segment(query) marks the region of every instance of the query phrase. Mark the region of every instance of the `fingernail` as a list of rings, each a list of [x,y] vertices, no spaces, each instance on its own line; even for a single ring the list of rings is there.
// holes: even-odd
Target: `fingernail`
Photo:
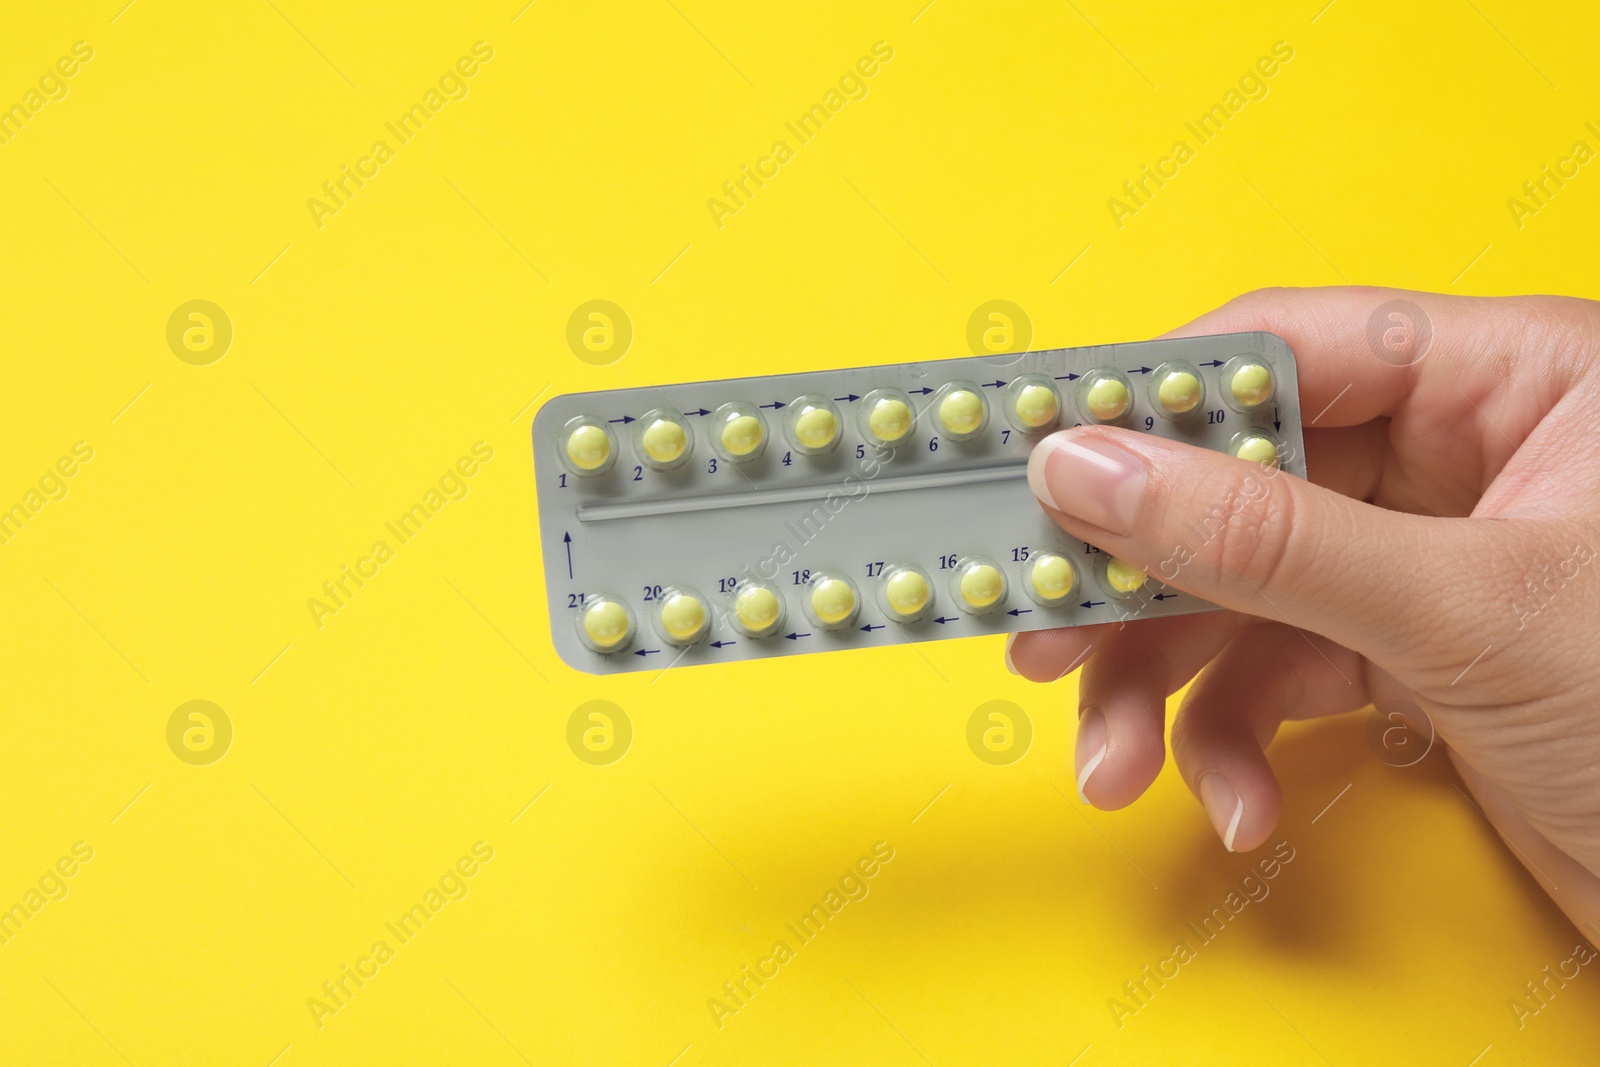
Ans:
[[[1068,430],[1046,437],[1031,453],[1028,466],[1028,481],[1035,495],[1045,506],[1122,535],[1131,531],[1146,479],[1144,466],[1137,457],[1097,437],[1086,436],[1082,431]]]
[[[1016,635],[1009,635],[1005,643],[1004,660],[1005,665],[1009,672],[1015,675],[1020,675],[1020,671],[1016,667],[1012,659],[1012,646]]]
[[[1084,793],[1085,785],[1106,756],[1108,747],[1106,726],[1103,714],[1097,707],[1087,706],[1080,711],[1080,720],[1075,752],[1075,759],[1077,767],[1077,784],[1080,800],[1087,804],[1091,803]]]
[[[1200,779],[1198,788],[1201,800],[1218,834],[1228,851],[1234,851],[1234,844],[1244,807],[1242,799],[1223,775],[1218,772],[1209,772]]]

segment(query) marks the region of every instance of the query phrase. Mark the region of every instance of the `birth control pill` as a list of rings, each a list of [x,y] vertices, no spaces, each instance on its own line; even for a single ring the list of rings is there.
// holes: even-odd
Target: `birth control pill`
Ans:
[[[920,567],[908,564],[894,564],[883,571],[879,601],[880,606],[890,618],[907,623],[919,620],[928,614],[933,604],[932,585],[928,576]]]
[[[1223,368],[1223,378],[1227,383],[1227,394],[1233,407],[1241,411],[1248,411],[1258,408],[1272,398],[1274,391],[1274,378],[1270,368],[1254,357],[1241,356],[1229,361]]]
[[[886,399],[873,407],[870,418],[871,427],[875,434],[887,442],[899,441],[909,431],[912,420],[912,416],[908,405],[900,400]]]
[[[1078,396],[1079,404],[1088,419],[1096,422],[1109,423],[1120,421],[1128,414],[1132,404],[1131,387],[1126,377],[1117,371],[1108,369],[1092,370],[1081,378],[1078,385]]]
[[[698,593],[684,587],[668,586],[663,589],[656,615],[656,628],[663,641],[682,647],[693,644],[706,634],[709,627],[709,613],[705,602]]]
[[[998,609],[1004,602],[1007,590],[1006,578],[998,563],[984,557],[963,557],[958,563],[952,582],[952,591],[958,604],[963,610],[973,614],[985,614]]]
[[[1060,398],[1054,384],[1050,379],[1037,375],[1023,375],[1013,380],[1006,388],[1004,411],[1011,426],[1024,433],[1042,432],[1054,427],[1059,417]]]
[[[597,594],[584,597],[577,621],[578,636],[581,642],[594,651],[604,654],[623,650],[630,644],[634,629],[633,616],[626,604],[619,599],[608,595]]]
[[[1234,456],[1256,464],[1261,464],[1276,468],[1279,464],[1279,451],[1277,443],[1272,436],[1263,431],[1249,430],[1236,435],[1230,443],[1229,450]]]
[[[645,463],[654,469],[663,471],[677,468],[688,458],[692,447],[692,436],[683,418],[675,412],[662,409],[655,409],[645,414],[638,422],[637,441],[638,452]]]
[[[1204,387],[1202,378],[1198,370],[1189,364],[1174,362],[1169,362],[1156,369],[1152,386],[1154,406],[1166,417],[1179,418],[1189,415],[1200,408],[1204,399]]]
[[[734,462],[752,461],[760,457],[767,443],[766,422],[759,410],[747,403],[734,402],[720,406],[712,415],[714,446],[723,457]]]
[[[953,382],[941,389],[934,397],[934,405],[939,425],[946,436],[953,440],[960,441],[971,439],[981,433],[987,422],[987,403],[977,385],[967,382]]]
[[[572,473],[582,476],[591,476],[606,473],[614,463],[617,451],[615,437],[610,428],[598,418],[582,416],[569,421],[563,429],[560,446],[560,454],[563,465]]]
[[[905,569],[892,576],[886,584],[886,598],[890,606],[900,615],[913,615],[919,612],[927,605],[929,597],[929,587],[925,576],[913,570]]]
[[[805,597],[806,615],[817,625],[825,629],[835,630],[847,628],[853,621],[858,611],[859,599],[853,583],[841,575],[813,571]]]
[[[1143,571],[1124,561],[1111,556],[1106,562],[1103,576],[1108,592],[1119,597],[1129,597],[1136,593],[1146,584],[1147,576]]]
[[[569,458],[575,466],[587,472],[592,472],[604,466],[611,458],[611,447],[609,437],[605,430],[594,426],[583,426],[576,429],[568,438],[566,451]]]
[[[749,415],[740,415],[729,420],[721,429],[721,441],[725,450],[736,457],[742,458],[748,456],[759,448],[763,440],[763,430],[759,418]]]
[[[1066,602],[1074,593],[1077,583],[1077,569],[1067,557],[1058,553],[1046,551],[1033,551],[1025,569],[1025,590],[1035,602],[1047,607],[1058,606]]]
[[[664,465],[674,463],[683,455],[687,448],[688,437],[682,426],[662,419],[647,426],[642,435],[642,450],[652,462]]]
[[[838,419],[832,412],[822,408],[813,408],[804,412],[796,422],[796,438],[798,443],[813,450],[825,449],[836,442],[838,434]]]
[[[878,388],[872,390],[863,397],[858,412],[858,424],[863,437],[872,442],[893,447],[901,443],[911,436],[915,420],[915,410],[908,395],[894,388]]]
[[[841,417],[836,404],[829,398],[819,395],[805,395],[790,403],[786,420],[788,436],[795,450],[808,455],[823,455],[836,447],[840,439]]]
[[[776,588],[767,583],[753,580],[744,580],[737,585],[734,592],[732,620],[736,628],[749,637],[758,638],[770,635],[782,625],[784,612],[782,599]]]

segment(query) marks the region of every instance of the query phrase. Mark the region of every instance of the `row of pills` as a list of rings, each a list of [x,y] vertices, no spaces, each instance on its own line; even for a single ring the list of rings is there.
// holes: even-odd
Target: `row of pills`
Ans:
[[[735,463],[753,462],[764,453],[771,433],[762,406],[739,401],[691,413],[657,408],[638,418],[607,420],[591,416],[574,417],[561,429],[560,460],[568,471],[579,476],[599,476],[612,469],[621,448],[612,423],[633,424],[634,449],[642,464],[660,472],[676,469],[689,460],[695,439],[687,416],[709,417],[711,446],[722,459]],[[1062,422],[1063,399],[1055,378],[1029,373],[1006,383],[949,382],[940,388],[918,390],[933,397],[926,410],[949,441],[968,441],[982,434],[991,420],[985,388],[1003,388],[1001,409],[1012,428],[1025,434],[1043,434]],[[808,393],[793,400],[765,405],[775,412],[785,408],[784,431],[792,450],[806,456],[822,456],[836,449],[843,437],[844,419],[837,399]],[[842,401],[856,402],[858,431],[867,443],[894,449],[913,439],[918,413],[909,394],[885,386]],[[1075,402],[1085,421],[1113,425],[1129,422],[1134,410],[1135,389],[1127,374],[1112,368],[1100,368],[1060,378],[1074,382]],[[1205,408],[1206,386],[1199,368],[1182,361],[1171,361],[1151,370],[1148,393],[1151,405],[1164,419],[1197,419]],[[1221,365],[1222,401],[1240,413],[1255,412],[1273,399],[1276,384],[1270,367],[1256,356],[1239,356]]]
[[[859,627],[863,593],[855,581],[838,571],[805,571],[799,595],[801,609],[811,626],[827,631],[882,629],[871,624]],[[654,632],[663,642],[680,648],[695,645],[708,637],[713,621],[713,606],[703,594],[688,586],[667,585],[647,592]],[[935,583],[926,570],[910,562],[885,565],[876,575],[875,598],[879,610],[892,622],[910,624],[932,619],[936,604]],[[725,603],[726,620],[742,635],[753,640],[778,636],[788,627],[788,612],[782,587],[767,581],[746,578],[735,584]],[[576,623],[579,640],[594,653],[609,654],[629,650],[638,635],[637,619],[627,600],[611,594],[584,595]],[[1004,611],[1010,597],[1010,584],[1004,568],[991,558],[970,556],[956,560],[948,584],[950,598],[964,614],[978,616]],[[1021,586],[1031,602],[1043,608],[1063,608],[1077,605],[1082,583],[1079,564],[1060,552],[1046,550],[1030,553],[1021,572]],[[1148,580],[1142,571],[1113,557],[1096,555],[1095,571],[1103,593],[1121,601],[1139,597]],[[935,622],[956,621],[940,616]]]

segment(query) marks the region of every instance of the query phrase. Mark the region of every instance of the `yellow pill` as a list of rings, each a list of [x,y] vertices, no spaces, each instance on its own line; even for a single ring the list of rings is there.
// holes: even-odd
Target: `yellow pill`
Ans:
[[[684,593],[675,593],[670,595],[662,605],[659,616],[664,636],[670,640],[683,643],[691,642],[700,634],[706,619],[705,606],[698,597]]]
[[[1120,559],[1112,558],[1108,564],[1106,574],[1107,581],[1113,590],[1122,594],[1131,594],[1145,585],[1146,577],[1145,573]]]
[[[794,423],[795,438],[802,447],[818,450],[826,448],[834,442],[838,433],[838,419],[832,411],[821,407],[813,407],[801,413]]]
[[[1270,465],[1276,468],[1278,461],[1278,454],[1276,446],[1273,441],[1263,436],[1252,435],[1244,438],[1236,447],[1235,454],[1240,458],[1253,463]]]
[[[1018,423],[1027,428],[1036,429],[1050,425],[1056,419],[1059,407],[1058,396],[1054,390],[1044,385],[1031,384],[1024,387],[1017,395],[1014,409]]]
[[[683,427],[678,423],[664,419],[658,419],[645,429],[641,437],[641,446],[647,457],[658,464],[669,464],[677,461],[684,453],[688,444],[687,436]]]
[[[826,578],[813,585],[811,593],[811,606],[817,618],[825,625],[839,624],[850,618],[856,607],[855,593],[848,583],[836,578]]]
[[[1031,582],[1034,590],[1040,598],[1046,601],[1060,600],[1070,593],[1075,583],[1075,571],[1071,562],[1063,556],[1048,554],[1036,558],[1031,571]]]
[[[1130,398],[1127,387],[1120,380],[1108,377],[1096,380],[1087,392],[1086,405],[1091,416],[1099,421],[1113,421],[1122,417],[1129,410]]]
[[[567,456],[575,467],[584,471],[598,470],[606,464],[611,455],[610,437],[604,428],[593,425],[579,425],[568,435],[566,446]]]
[[[1158,398],[1162,407],[1171,414],[1185,414],[1195,409],[1202,397],[1202,384],[1195,375],[1186,371],[1173,371],[1164,378],[1158,387]]]
[[[584,613],[583,623],[586,634],[597,648],[608,651],[623,645],[629,639],[631,628],[628,614],[624,606],[614,601],[600,601],[589,606]]]
[[[762,444],[764,433],[761,421],[753,415],[739,415],[725,422],[721,432],[721,439],[723,446],[729,455],[736,457],[748,456],[757,450]]]
[[[1262,364],[1248,363],[1239,367],[1235,372],[1230,382],[1230,388],[1233,398],[1241,407],[1248,408],[1258,407],[1272,395],[1273,381],[1271,370]]]
[[[912,616],[922,611],[927,605],[930,595],[930,589],[926,578],[922,574],[912,570],[902,570],[895,573],[886,583],[885,596],[890,608],[900,616]]]
[[[963,435],[974,433],[981,427],[984,417],[984,404],[982,398],[969,390],[958,389],[945,396],[939,406],[939,419],[946,431],[952,434]]]
[[[999,599],[1004,590],[1004,577],[995,566],[987,564],[977,564],[970,567],[962,574],[959,585],[962,598],[971,608],[982,609],[991,606]]]
[[[760,633],[770,629],[780,617],[781,604],[775,592],[763,586],[748,586],[740,590],[735,599],[735,616],[744,629],[751,632]]]
[[[882,442],[893,443],[905,437],[911,429],[913,417],[910,407],[904,402],[898,399],[886,398],[878,401],[871,410],[868,421],[873,435]]]

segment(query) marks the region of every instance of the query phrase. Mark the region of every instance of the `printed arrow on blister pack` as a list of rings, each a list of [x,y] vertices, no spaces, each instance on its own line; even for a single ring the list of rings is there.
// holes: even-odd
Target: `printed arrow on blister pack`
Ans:
[[[636,421],[632,416],[624,415],[622,418],[607,420],[612,423],[619,423],[627,424]]]
[[[1090,600],[1088,601],[1082,602],[1080,606],[1086,608],[1091,608],[1097,606],[1103,606],[1105,602],[1095,602]]]
[[[837,402],[853,402],[861,399],[858,395],[851,393],[844,397],[832,398]]]
[[[769,404],[763,404],[758,406],[762,408],[769,408],[775,410],[782,409],[785,405],[783,402],[779,401]]]
[[[930,394],[935,391],[929,387],[925,387],[918,389],[913,389],[907,390],[908,393],[926,395]]]
[[[1002,387],[1007,383],[998,379],[990,384],[990,382],[980,383],[984,387],[993,387],[997,388]]]
[[[1005,614],[1007,614],[1016,617],[1023,613],[1031,613],[1032,609],[1012,609]]]
[[[1062,376],[1056,376],[1056,380],[1066,380],[1071,381],[1079,379],[1079,375],[1075,374],[1069,374]]]
[[[737,642],[731,640],[725,641],[719,641],[710,642],[710,647],[716,648],[718,649],[735,644]]]
[[[570,532],[565,532],[563,538],[566,548],[566,552],[569,571],[569,579],[574,578],[573,569]]]
[[[1130,369],[1128,373],[1139,373],[1144,374],[1151,373],[1153,369],[1145,366],[1140,366],[1142,367]]]
[[[784,635],[786,639],[795,640],[811,636],[811,633],[803,633],[791,632],[790,634]]]
[[[865,632],[871,632],[874,630],[887,628],[881,624],[876,625],[870,624],[865,624],[858,628]]]
[[[1181,594],[1174,593],[1161,593],[1159,594],[1155,594],[1152,599],[1159,601],[1162,601],[1166,599],[1175,598]]]
[[[662,650],[654,649],[640,649],[634,652],[634,654],[642,657],[651,654],[659,653]]]
[[[684,413],[685,416],[705,416],[711,414],[710,410],[702,408],[685,412]]]
[[[941,616],[934,619],[933,621],[940,624],[944,624],[952,622],[959,621],[959,617],[954,617],[948,618]]]

